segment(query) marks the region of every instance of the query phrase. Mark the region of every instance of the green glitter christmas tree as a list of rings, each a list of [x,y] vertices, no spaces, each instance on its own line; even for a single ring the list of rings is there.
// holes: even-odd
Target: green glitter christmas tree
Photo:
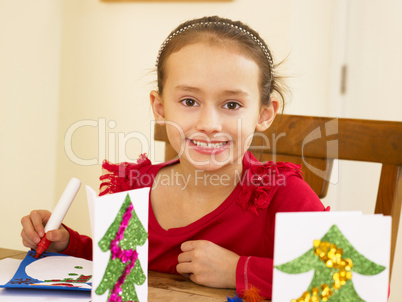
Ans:
[[[339,302],[352,301],[357,302],[364,301],[356,292],[351,278],[344,283],[340,288],[330,288],[334,283],[334,276],[338,271],[336,268],[328,267],[324,261],[315,253],[315,247],[314,247],[296,259],[281,265],[275,266],[276,269],[289,274],[299,274],[314,270],[314,276],[307,290],[309,295],[318,289],[322,295],[323,285],[327,285],[331,293],[328,297],[318,301]],[[362,275],[371,276],[381,273],[386,267],[374,263],[365,257],[356,250],[344,236],[340,231],[336,225],[333,225],[327,233],[322,238],[320,242],[331,243],[343,250],[343,257],[351,259],[353,263],[351,271]],[[302,297],[294,301],[305,301]]]
[[[96,295],[102,295],[109,289],[108,302],[118,301],[118,296],[120,296],[122,301],[138,301],[135,285],[140,285],[144,283],[146,279],[136,252],[137,246],[141,246],[146,242],[148,235],[137,215],[134,209],[128,193],[124,202],[114,220],[103,237],[97,244],[103,252],[111,251],[110,258],[102,279],[95,291]],[[134,266],[131,260],[132,259],[136,260]]]

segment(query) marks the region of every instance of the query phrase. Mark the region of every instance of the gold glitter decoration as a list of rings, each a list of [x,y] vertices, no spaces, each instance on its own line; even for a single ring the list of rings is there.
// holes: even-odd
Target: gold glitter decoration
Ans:
[[[313,287],[310,292],[308,291],[304,292],[300,298],[291,300],[291,302],[326,302],[333,294],[335,289],[338,290],[349,280],[351,280],[352,276],[351,270],[353,266],[353,262],[350,258],[344,259],[342,257],[343,253],[343,249],[338,248],[336,244],[328,242],[329,241],[314,240],[313,244],[314,248],[314,253],[325,265],[328,268],[337,270],[332,275],[333,282],[330,287],[328,284],[322,284],[319,290],[317,287]]]

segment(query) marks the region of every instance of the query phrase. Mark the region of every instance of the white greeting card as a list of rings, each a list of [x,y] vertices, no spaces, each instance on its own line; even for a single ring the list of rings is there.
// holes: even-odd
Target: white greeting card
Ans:
[[[388,293],[391,231],[391,217],[379,215],[366,215],[356,212],[301,212],[297,213],[277,213],[276,220],[274,258],[273,292],[272,302],[308,301],[314,296],[319,299],[314,301],[342,302],[349,301],[386,302]]]
[[[92,302],[119,301],[121,296],[121,301],[132,301],[147,302],[148,288],[148,212],[149,188],[144,188],[97,197],[95,192],[87,186],[87,194],[90,211],[93,204],[93,224],[93,266]]]

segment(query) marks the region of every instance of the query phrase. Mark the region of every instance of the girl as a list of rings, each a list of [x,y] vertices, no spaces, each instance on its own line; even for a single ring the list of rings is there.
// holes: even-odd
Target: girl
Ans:
[[[101,178],[100,195],[151,186],[149,214],[149,269],[188,276],[194,282],[211,287],[234,288],[241,294],[251,286],[257,287],[265,298],[271,298],[272,285],[275,214],[279,212],[310,211],[324,211],[324,207],[316,195],[302,179],[299,167],[289,163],[259,163],[248,150],[254,131],[265,131],[272,123],[278,110],[279,101],[273,94],[282,95],[274,69],[271,53],[266,44],[256,32],[243,23],[217,17],[206,17],[185,22],[174,30],[162,45],[157,60],[158,90],[150,93],[151,106],[156,120],[165,125],[170,143],[179,155],[179,159],[154,166],[143,154],[136,164],[124,163],[117,165],[104,161],[103,168],[107,171]],[[81,235],[63,225],[59,230],[48,232],[46,236],[53,242],[49,250],[82,257],[92,258],[92,242],[90,238]],[[44,234],[44,227],[50,215],[48,211],[38,210],[22,219],[22,236],[24,245],[33,249]]]

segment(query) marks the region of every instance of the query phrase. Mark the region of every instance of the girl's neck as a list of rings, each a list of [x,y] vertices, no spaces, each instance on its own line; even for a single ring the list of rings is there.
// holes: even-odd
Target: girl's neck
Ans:
[[[242,164],[232,164],[213,171],[208,171],[196,169],[191,165],[180,161],[177,165],[172,166],[173,170],[173,177],[177,180],[177,184],[181,190],[191,195],[195,194],[200,197],[204,195],[207,199],[211,195],[215,196],[220,195],[229,195],[240,181],[242,172]]]
[[[166,166],[159,171],[154,181],[151,196],[152,209],[157,220],[161,227],[166,230],[173,228],[184,227],[200,219],[220,206],[231,194],[240,180],[242,171],[242,164],[238,165],[230,165],[221,169],[209,172],[201,170],[197,170],[192,166],[187,166],[185,163],[181,162],[176,164]]]

